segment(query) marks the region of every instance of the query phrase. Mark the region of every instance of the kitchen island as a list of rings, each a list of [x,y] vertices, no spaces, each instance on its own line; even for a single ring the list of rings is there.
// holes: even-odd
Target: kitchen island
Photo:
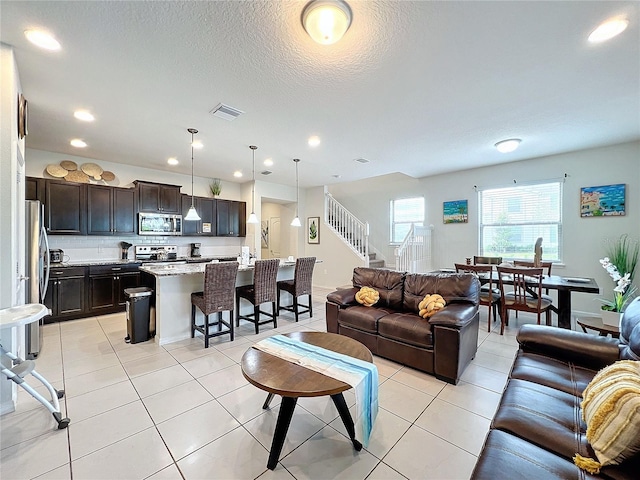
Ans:
[[[155,299],[155,340],[158,344],[162,345],[190,338],[191,312],[191,293],[203,291],[205,263],[196,264],[180,264],[146,265],[139,268],[143,275],[152,276],[142,280],[142,284],[154,283]],[[253,266],[240,265],[236,281],[236,286],[247,285],[253,283]],[[281,260],[277,280],[292,279],[294,275],[295,263]],[[199,324],[203,314],[196,308],[196,320]],[[249,309],[249,305],[245,303],[245,308]]]

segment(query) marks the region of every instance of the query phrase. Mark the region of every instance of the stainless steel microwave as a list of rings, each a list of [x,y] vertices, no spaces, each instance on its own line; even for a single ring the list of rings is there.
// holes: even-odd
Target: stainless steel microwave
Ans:
[[[138,235],[182,235],[182,215],[167,214],[147,213],[141,212],[139,214]]]

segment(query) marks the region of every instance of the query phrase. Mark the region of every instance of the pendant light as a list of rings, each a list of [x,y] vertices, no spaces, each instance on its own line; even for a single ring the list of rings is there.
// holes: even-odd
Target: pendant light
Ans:
[[[292,221],[290,225],[294,227],[301,227],[301,223],[298,214],[299,193],[298,170],[298,164],[300,161],[300,159],[293,159],[296,169],[296,215]]]
[[[193,171],[194,159],[194,149],[193,145],[194,139],[194,134],[198,133],[198,129],[190,128],[186,130],[191,134],[191,191],[191,205],[186,216],[185,215],[184,220],[189,221],[197,221],[201,220],[201,219],[196,210],[194,204],[194,187],[193,189],[194,181],[194,175]]]
[[[247,224],[257,224],[258,220],[255,211],[255,150],[259,147],[252,145],[248,146],[252,151],[253,162],[252,175],[253,179],[252,190],[252,209],[250,214],[247,220]]]

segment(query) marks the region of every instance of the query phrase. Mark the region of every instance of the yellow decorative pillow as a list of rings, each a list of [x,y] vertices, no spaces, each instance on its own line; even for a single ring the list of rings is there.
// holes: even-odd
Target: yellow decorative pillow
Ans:
[[[379,292],[373,288],[364,286],[358,291],[355,296],[356,301],[361,304],[368,307],[372,306],[379,301]]]
[[[598,474],[601,467],[608,465],[617,465],[640,452],[640,361],[625,360],[616,362],[600,371],[585,388],[581,405],[583,418],[587,425],[586,438],[596,454],[598,461],[578,455],[574,455],[574,464],[592,474]]]
[[[446,305],[446,302],[442,296],[438,294],[427,294],[424,298],[418,305],[419,315],[424,318],[428,318],[436,313]]]

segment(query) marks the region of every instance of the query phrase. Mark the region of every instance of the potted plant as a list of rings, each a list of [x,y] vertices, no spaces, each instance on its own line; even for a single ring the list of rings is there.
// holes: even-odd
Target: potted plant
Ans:
[[[619,325],[620,317],[629,301],[633,298],[637,288],[632,284],[638,260],[640,245],[638,242],[632,242],[629,238],[627,234],[623,234],[618,240],[611,245],[608,252],[608,256],[600,260],[600,262],[615,283],[613,301],[609,300],[602,300],[603,304],[601,308],[603,323],[610,325]]]
[[[209,186],[210,187],[210,191],[213,197],[215,198],[219,196],[221,192],[222,188],[221,181],[219,178],[214,178],[212,182]]]

